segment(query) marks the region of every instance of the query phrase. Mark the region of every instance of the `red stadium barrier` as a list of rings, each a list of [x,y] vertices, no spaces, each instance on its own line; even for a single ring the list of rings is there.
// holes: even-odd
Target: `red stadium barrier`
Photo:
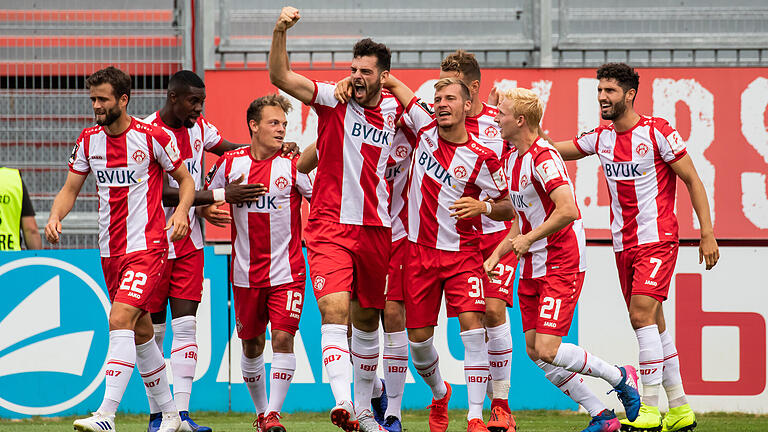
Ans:
[[[724,239],[768,239],[768,189],[765,182],[768,169],[768,138],[766,112],[768,101],[768,68],[660,68],[656,69],[639,69],[640,86],[635,105],[638,113],[665,118],[679,130],[708,192],[712,208],[716,235]],[[541,126],[556,140],[571,139],[580,132],[597,126],[599,120],[594,69],[490,69],[484,70],[480,94],[486,95],[494,83],[534,88],[546,104]],[[244,112],[252,99],[277,90],[270,84],[267,71],[206,71],[207,97],[206,115],[229,141],[249,142]],[[568,167],[575,183],[589,240],[609,239],[608,194],[596,159],[592,157],[579,164],[571,162]],[[682,182],[678,182],[677,212],[682,239],[698,239],[689,197]],[[289,138],[300,140],[302,146],[309,144],[317,132],[306,127],[307,119],[313,116],[308,107],[295,103],[294,108],[302,113],[289,116]],[[398,70],[393,72],[414,90],[422,86],[425,94],[431,94],[431,84],[426,81],[437,78],[437,70]],[[345,71],[316,70],[301,73],[314,79],[334,81],[345,76]],[[230,232],[208,226],[206,240],[227,241]]]

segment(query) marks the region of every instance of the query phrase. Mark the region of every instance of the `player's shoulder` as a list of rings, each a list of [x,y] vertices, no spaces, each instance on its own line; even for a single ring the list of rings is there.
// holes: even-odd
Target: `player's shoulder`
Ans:
[[[139,120],[144,123],[151,124],[155,123],[159,116],[157,111],[154,112],[143,119]]]
[[[669,123],[666,119],[659,117],[646,117],[644,116],[640,118],[644,123],[661,132],[665,135],[669,135],[668,134],[675,129],[669,124]]]
[[[170,139],[171,135],[168,130],[162,127],[155,125],[151,123],[148,123],[136,118],[135,117],[130,127],[134,130],[143,133],[152,137],[158,141],[166,141]]]
[[[604,131],[610,131],[614,130],[614,126],[612,123],[607,125],[601,125],[591,130],[585,131],[580,133],[577,137],[578,140],[586,136],[593,135],[597,137]]]
[[[486,116],[495,117],[498,115],[498,109],[496,106],[490,105],[484,102],[483,103],[483,109],[482,114]]]
[[[531,147],[528,152],[531,156],[534,161],[544,158],[550,159],[552,158],[559,159],[561,158],[559,153],[552,144],[543,139],[540,138],[535,141]]]
[[[220,158],[220,160],[232,160],[241,157],[248,157],[250,152],[250,146],[244,146],[236,149],[231,150],[224,152]]]
[[[483,159],[492,158],[496,157],[496,153],[491,149],[486,146],[479,138],[471,134],[469,136],[469,141],[465,147],[477,155],[479,159]]]
[[[83,129],[80,135],[80,138],[84,138],[90,136],[96,135],[103,132],[103,127],[99,125],[96,125]]]

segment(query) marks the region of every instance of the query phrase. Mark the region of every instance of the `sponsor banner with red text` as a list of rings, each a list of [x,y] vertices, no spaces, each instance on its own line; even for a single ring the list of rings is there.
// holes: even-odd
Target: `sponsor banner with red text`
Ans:
[[[768,406],[768,393],[766,389],[766,321],[768,317],[768,297],[764,272],[768,248],[744,247],[725,247],[720,249],[721,260],[711,271],[705,271],[703,265],[698,264],[698,247],[680,247],[668,300],[663,303],[666,325],[677,345],[684,388],[694,411],[733,411],[765,413]],[[637,338],[631,327],[620,288],[612,250],[608,247],[589,247],[587,254],[588,268],[579,304],[578,339],[581,346],[612,364],[631,364],[638,368]],[[614,393],[606,395],[609,386],[600,379],[584,378],[592,390],[612,409],[623,410]],[[662,412],[667,408],[666,396],[662,390],[661,403]]]
[[[768,68],[661,68],[657,69],[639,69],[640,85],[635,104],[638,113],[666,118],[680,132],[707,191],[718,238],[741,239],[768,239],[768,195],[766,174],[768,170],[768,134],[766,114],[768,103]],[[542,127],[554,140],[569,140],[581,132],[591,130],[601,122],[596,94],[595,69],[489,69],[483,71],[480,93],[484,99],[493,85],[503,89],[518,86],[530,88],[539,94],[545,106]],[[206,117],[232,142],[250,143],[245,117],[247,106],[254,99],[277,90],[269,83],[268,71],[206,71],[207,100]],[[568,164],[589,239],[609,239],[609,199],[597,157],[593,156]],[[303,148],[316,139],[317,116],[311,109],[293,99],[294,110],[288,115],[288,139],[296,141]],[[393,70],[394,74],[426,100],[432,101],[433,85],[439,73],[435,70]],[[683,184],[678,181],[679,198],[677,206],[681,238],[698,238],[698,224]],[[335,81],[349,74],[343,70],[316,70],[300,72],[311,79]],[[206,231],[208,240],[229,240],[229,230],[209,226]],[[214,159],[209,156],[206,163],[209,167]]]

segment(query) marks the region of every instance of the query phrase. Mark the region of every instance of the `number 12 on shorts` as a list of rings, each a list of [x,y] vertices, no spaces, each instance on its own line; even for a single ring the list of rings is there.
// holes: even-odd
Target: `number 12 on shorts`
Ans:
[[[286,309],[288,312],[301,313],[301,308],[303,297],[302,292],[289,290],[287,292],[287,298]]]

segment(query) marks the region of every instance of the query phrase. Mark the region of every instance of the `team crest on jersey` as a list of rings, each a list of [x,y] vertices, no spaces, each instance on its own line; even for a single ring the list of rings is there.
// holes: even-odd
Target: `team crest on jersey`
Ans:
[[[407,157],[408,153],[408,148],[405,146],[400,145],[396,148],[395,153],[397,157],[403,159]]]
[[[503,190],[508,188],[507,181],[503,169],[498,169],[497,171],[491,174],[493,180],[498,190]]]
[[[201,148],[202,144],[201,140],[199,138],[195,140],[194,144],[194,148],[195,152],[199,152]]]
[[[73,147],[72,152],[68,161],[70,165],[71,164],[75,164],[74,163],[76,159],[77,152],[81,143],[78,142],[77,141]]]
[[[486,137],[487,136],[491,138],[495,138],[498,134],[498,130],[492,126],[487,127],[485,130]]]
[[[147,157],[146,152],[145,154],[142,150],[138,150],[133,153],[132,158],[137,164],[141,164]]]
[[[289,184],[289,182],[285,177],[281,176],[282,177],[277,178],[274,183],[278,190],[282,190],[286,188]]]
[[[638,155],[642,157],[646,155],[649,150],[649,146],[644,143],[640,143],[640,144],[636,146],[635,150]]]
[[[387,120],[386,118],[387,124],[390,128],[394,128],[395,126],[394,115],[390,113],[390,114],[387,115]]]
[[[454,177],[458,179],[462,179],[466,177],[467,175],[467,171],[465,167],[463,166],[457,166],[454,170]]]
[[[317,291],[321,291],[323,288],[326,281],[326,279],[322,276],[316,276],[314,279],[314,284],[313,282],[314,287]]]
[[[520,179],[520,184],[519,186],[520,190],[524,189],[528,184],[528,179],[527,175],[524,174]]]

